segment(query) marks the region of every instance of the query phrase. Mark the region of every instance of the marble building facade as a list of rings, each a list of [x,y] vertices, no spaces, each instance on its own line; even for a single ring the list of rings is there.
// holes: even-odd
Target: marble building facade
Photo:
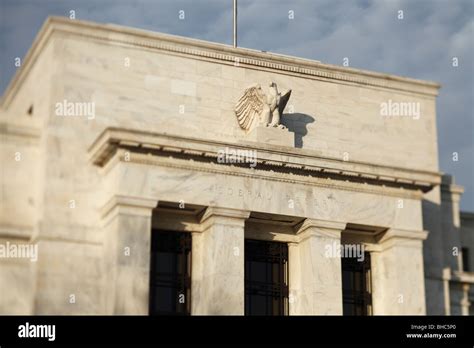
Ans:
[[[436,83],[337,66],[313,61],[118,26],[52,17],[47,20],[1,100],[0,113],[2,172],[0,244],[37,245],[37,260],[11,257],[0,258],[0,313],[6,314],[150,314],[152,231],[170,231],[190,235],[189,292],[183,298],[191,315],[225,314],[240,315],[246,314],[246,240],[277,242],[287,250],[285,269],[285,315],[343,315],[343,259],[328,256],[328,252],[349,245],[361,246],[370,256],[370,314],[469,314],[473,297],[474,265],[461,255],[474,247],[472,216],[458,212],[462,188],[439,171],[436,124],[436,97],[440,86]],[[281,89],[291,89],[291,96],[282,112],[279,128],[256,124],[250,129],[241,128],[234,108],[248,86],[260,84],[265,91],[272,81]],[[383,113],[380,105],[406,105],[417,105],[419,114]],[[223,152],[232,155],[238,152],[250,155],[242,161],[219,160]]]

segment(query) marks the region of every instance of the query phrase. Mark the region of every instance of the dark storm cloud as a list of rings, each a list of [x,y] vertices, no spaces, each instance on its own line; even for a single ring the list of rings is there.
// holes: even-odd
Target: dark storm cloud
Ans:
[[[461,201],[463,209],[474,210],[474,110],[473,104],[474,94],[474,1],[425,0],[411,1],[382,0],[374,1],[323,0],[291,1],[265,0],[247,1],[239,0],[239,46],[314,59],[327,63],[341,65],[345,57],[349,58],[350,66],[410,77],[437,81],[442,84],[437,106],[439,151],[440,167],[442,171],[453,174],[458,182],[467,189]],[[76,18],[123,25],[230,44],[232,40],[232,0],[199,1],[130,1],[126,0],[112,1],[76,1],[2,0],[0,7],[0,55],[1,71],[0,89],[3,93],[15,70],[14,57],[23,57],[48,14],[67,16],[70,10],[76,11]],[[453,56],[459,58],[459,66],[455,68],[451,65]],[[452,152],[459,152],[459,162],[452,161]],[[185,20],[179,20],[179,10],[184,10]],[[399,9],[403,11],[403,20],[397,19]],[[295,19],[289,19],[289,11],[293,11]]]

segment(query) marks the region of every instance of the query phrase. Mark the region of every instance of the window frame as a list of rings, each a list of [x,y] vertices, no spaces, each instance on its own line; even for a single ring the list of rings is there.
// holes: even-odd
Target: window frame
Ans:
[[[149,301],[149,315],[191,315],[191,292],[192,284],[191,280],[192,262],[192,235],[188,232],[157,229],[152,229],[151,233],[150,252]],[[176,301],[174,304],[174,311],[156,311],[155,306],[159,299],[156,295],[156,288],[163,288],[174,289],[176,296]],[[174,265],[179,268],[179,264],[181,264],[181,273],[177,268],[176,272],[168,273],[160,272],[155,269],[155,265],[157,254],[161,252],[175,253]],[[179,295],[185,294],[184,310],[179,310]],[[158,239],[160,234],[163,238],[160,242]],[[161,277],[155,277],[161,273]],[[170,240],[176,237],[176,240]],[[178,261],[181,256],[181,262]]]
[[[341,258],[342,293],[343,311],[343,315],[354,316],[360,315],[362,316],[373,315],[372,286],[373,281],[370,252],[365,251],[364,254],[364,261],[358,261],[356,257],[345,257]],[[350,291],[345,286],[345,281],[344,272],[352,272],[353,272],[352,280]],[[359,307],[361,314],[352,313],[348,314],[345,309],[345,305],[350,305],[354,306],[354,312]],[[360,280],[360,284],[357,284],[355,272],[359,273],[358,280]],[[356,289],[360,286],[360,290]]]
[[[465,272],[471,272],[470,267],[470,251],[468,247],[461,247],[461,252],[462,264],[463,268],[462,271]]]
[[[245,293],[244,309],[245,315],[278,315],[283,316],[289,314],[289,271],[288,244],[284,242],[269,241],[245,238],[245,269],[244,273]],[[251,262],[256,262],[265,263],[265,278],[269,278],[269,273],[271,273],[270,281],[264,280],[261,281],[251,280],[252,268]],[[253,296],[258,296],[265,297],[265,314],[254,314],[251,309]],[[275,311],[275,305],[272,301],[277,300],[277,314]],[[273,271],[276,265],[276,273]],[[271,306],[267,305],[270,300]],[[271,272],[267,270],[271,267]]]

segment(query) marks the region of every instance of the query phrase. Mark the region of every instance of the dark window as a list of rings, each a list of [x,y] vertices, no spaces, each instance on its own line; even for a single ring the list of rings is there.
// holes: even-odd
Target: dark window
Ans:
[[[250,240],[245,240],[245,315],[288,315],[288,248],[285,243]]]
[[[150,290],[149,311],[150,315],[190,315],[190,298],[191,282],[190,278],[191,260],[191,234],[189,233],[152,230],[151,253],[150,284]]]
[[[356,258],[347,258],[343,257],[341,260],[342,268],[343,306],[343,315],[372,315],[371,268],[370,253],[366,252],[364,255],[364,260],[360,261]]]
[[[469,252],[468,248],[462,248],[462,257],[463,267],[463,271],[468,272],[470,272],[469,257]]]

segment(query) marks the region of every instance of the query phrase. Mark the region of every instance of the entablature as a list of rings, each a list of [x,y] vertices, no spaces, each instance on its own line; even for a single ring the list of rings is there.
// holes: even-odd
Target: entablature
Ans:
[[[312,178],[321,178],[342,184],[356,184],[363,187],[381,187],[387,190],[394,189],[400,189],[422,193],[429,191],[436,185],[440,185],[441,177],[440,173],[415,170],[319,157],[313,151],[266,144],[237,143],[177,136],[168,134],[154,133],[146,131],[117,128],[107,128],[98,137],[89,149],[90,162],[103,168],[119,150],[135,154],[133,159],[142,161],[146,158],[150,161],[160,158],[165,165],[172,160],[178,165],[184,161],[191,162],[193,167],[212,164],[212,170],[227,172],[231,166],[233,173],[261,177],[265,171],[274,178],[286,181],[286,177],[295,182],[303,181],[309,184]],[[225,151],[229,153],[255,154],[254,163],[233,161],[220,161],[219,156]]]

